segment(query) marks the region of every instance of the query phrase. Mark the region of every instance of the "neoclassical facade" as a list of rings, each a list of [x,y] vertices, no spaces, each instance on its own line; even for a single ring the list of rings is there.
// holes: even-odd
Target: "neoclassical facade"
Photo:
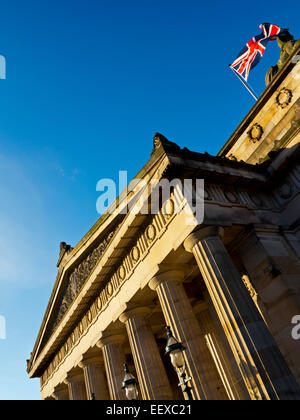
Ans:
[[[292,337],[292,318],[300,313],[300,65],[291,55],[217,156],[192,152],[169,141],[163,135],[155,134],[152,156],[136,177],[150,185],[152,180],[204,179],[204,217],[201,221],[184,210],[191,204],[182,191],[174,188],[155,214],[127,213],[118,211],[124,203],[135,199],[135,191],[125,191],[115,203],[116,211],[105,213],[74,248],[61,243],[57,277],[27,369],[30,377],[40,377],[42,400],[126,400],[123,384],[125,362],[138,382],[139,398],[145,400],[179,400],[185,398],[178,385],[179,379],[166,354],[166,326],[170,326],[174,336],[185,346],[184,357],[194,400],[300,400],[300,341]]]

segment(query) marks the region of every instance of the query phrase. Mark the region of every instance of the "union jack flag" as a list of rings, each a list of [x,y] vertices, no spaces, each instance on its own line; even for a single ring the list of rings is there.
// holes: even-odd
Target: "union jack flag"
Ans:
[[[236,72],[247,82],[249,76],[250,70],[254,68],[258,64],[262,57],[265,51],[268,42],[276,39],[276,37],[286,31],[288,29],[283,29],[276,25],[267,23],[263,23],[258,27],[262,30],[262,34],[259,35],[252,38],[240,52],[238,56],[234,62],[229,66]]]

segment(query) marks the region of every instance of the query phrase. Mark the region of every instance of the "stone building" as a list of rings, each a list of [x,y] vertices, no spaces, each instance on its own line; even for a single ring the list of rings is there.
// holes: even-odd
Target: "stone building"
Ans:
[[[178,377],[165,353],[166,339],[166,326],[170,326],[174,335],[185,347],[184,356],[193,399],[231,400],[300,399],[300,341],[292,337],[292,318],[300,313],[300,63],[295,60],[296,50],[275,75],[259,99],[216,156],[192,152],[181,148],[159,134],[155,135],[152,156],[136,177],[150,184],[153,179],[204,179],[204,219],[199,224],[199,219],[174,210],[180,205],[183,210],[191,205],[182,192],[174,187],[156,214],[106,212],[74,248],[62,243],[58,264],[58,274],[27,369],[30,377],[40,377],[42,399],[66,399],[126,400],[122,385],[125,361],[138,382],[139,398],[146,400],[183,399]],[[115,203],[118,210],[125,201],[135,200],[135,192],[124,192]]]

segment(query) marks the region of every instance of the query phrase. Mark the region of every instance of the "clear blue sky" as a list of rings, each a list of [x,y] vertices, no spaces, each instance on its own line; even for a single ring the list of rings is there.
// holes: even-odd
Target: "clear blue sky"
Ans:
[[[74,246],[98,218],[96,210],[96,182],[102,178],[117,178],[118,170],[127,170],[132,178],[150,157],[153,134],[158,131],[179,144],[196,151],[216,154],[254,102],[251,97],[227,67],[248,40],[259,33],[258,25],[266,21],[290,28],[295,37],[300,37],[299,19],[300,11],[299,1],[283,1],[261,2],[253,6],[241,1],[151,0],[35,0],[11,0],[1,5],[0,22],[0,53],[7,59],[7,80],[0,81],[0,312],[7,319],[7,340],[0,340],[0,399],[39,399],[39,380],[27,380],[25,359],[29,357],[56,277],[59,242],[64,241]],[[270,44],[263,60],[250,76],[251,85],[260,94],[264,88],[264,77],[269,66],[277,62],[279,50],[275,42]]]

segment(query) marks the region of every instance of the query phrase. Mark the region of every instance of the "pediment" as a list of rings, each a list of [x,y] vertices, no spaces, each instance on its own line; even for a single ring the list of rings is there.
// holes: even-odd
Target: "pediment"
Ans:
[[[56,350],[78,321],[90,302],[104,286],[128,249],[133,245],[137,234],[143,231],[151,216],[146,215],[116,214],[104,214],[74,249],[64,244],[61,248],[58,274],[33,353],[28,365],[28,370],[31,376],[38,375]],[[229,183],[233,180],[245,178],[245,183],[253,182],[265,184],[266,166],[258,167],[220,157],[216,157],[206,154],[195,153],[180,147],[156,135],[156,144],[151,158],[136,177],[136,179],[143,179],[149,182],[153,179],[177,176],[194,178],[199,175],[223,184],[225,175]],[[120,207],[123,199],[128,197],[128,191],[117,199]],[[95,275],[95,271],[100,274]]]
[[[47,341],[53,332],[58,326],[72,304],[76,299],[87,279],[88,278],[106,250],[119,227],[121,223],[120,217],[115,222],[115,224],[111,226],[102,234],[100,239],[94,242],[86,251],[72,266],[66,273],[64,277],[64,281],[58,294],[56,305],[48,324],[47,331],[45,334],[43,344]]]

